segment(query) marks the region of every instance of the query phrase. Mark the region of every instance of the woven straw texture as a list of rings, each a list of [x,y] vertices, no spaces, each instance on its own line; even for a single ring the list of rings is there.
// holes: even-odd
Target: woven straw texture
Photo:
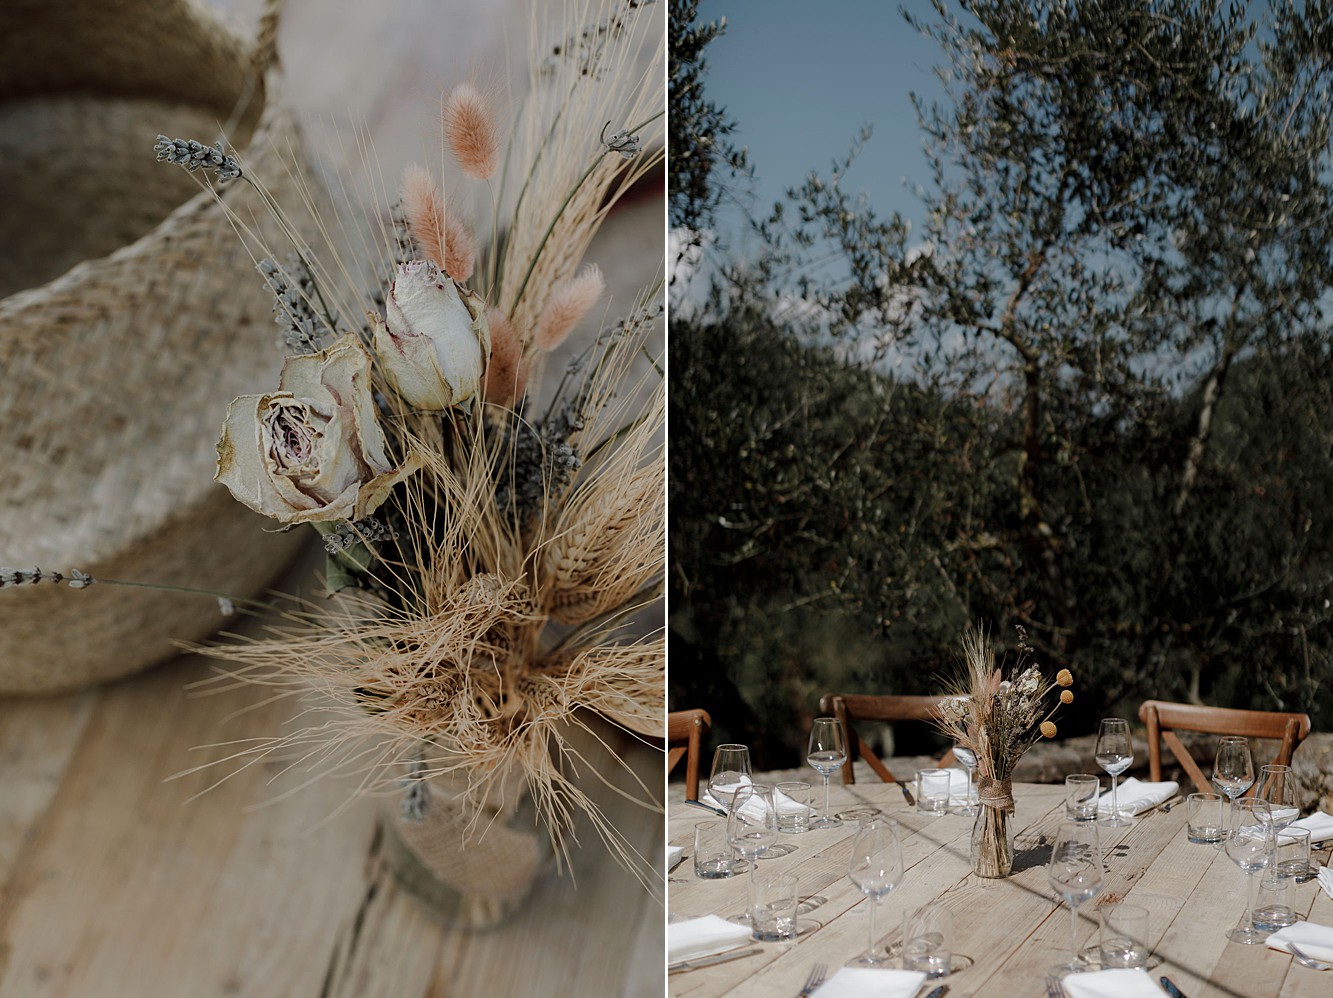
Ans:
[[[226,127],[247,166],[286,207],[303,203],[287,161],[300,139],[273,100],[260,113],[265,89],[255,68],[269,60],[185,0],[58,4],[8,0],[0,9],[0,176],[7,214],[0,234],[0,371],[0,565],[174,584],[250,596],[272,580],[294,553],[302,535],[265,533],[269,522],[238,505],[212,478],[220,423],[231,398],[272,388],[282,362],[268,294],[226,211],[181,168],[153,162],[152,144],[157,133],[211,141]],[[202,639],[225,622],[215,600],[96,584],[78,593],[46,583],[0,592],[0,693],[48,693],[125,675],[172,655],[177,641]],[[287,244],[250,186],[237,181],[222,190],[225,203],[281,255]]]

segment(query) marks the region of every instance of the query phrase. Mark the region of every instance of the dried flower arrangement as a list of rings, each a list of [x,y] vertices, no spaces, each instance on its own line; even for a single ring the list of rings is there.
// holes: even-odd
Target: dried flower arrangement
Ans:
[[[938,727],[951,741],[972,751],[976,757],[979,805],[972,842],[973,865],[979,876],[1007,877],[1013,864],[1013,843],[1007,822],[1014,809],[1011,776],[1023,754],[1040,738],[1053,738],[1058,730],[1051,719],[1061,705],[1073,702],[1073,676],[1067,669],[1061,669],[1052,684],[1030,660],[1032,651],[1021,626],[1015,661],[1004,668],[997,666],[995,646],[982,625],[967,628],[962,639],[963,674],[951,684],[940,703]],[[1052,703],[1047,700],[1057,690]]]
[[[557,372],[545,363],[604,296],[597,267],[578,269],[590,242],[616,201],[663,160],[663,29],[648,0],[596,0],[591,9],[562,7],[558,42],[532,56],[532,97],[507,120],[471,85],[458,86],[444,99],[441,126],[461,183],[485,183],[491,196],[491,237],[479,241],[428,170],[410,165],[378,253],[380,271],[363,292],[338,256],[326,264],[288,225],[295,252],[259,262],[288,355],[276,390],[237,398],[228,409],[218,447],[217,478],[237,500],[288,527],[309,522],[325,537],[329,604],[295,601],[261,637],[210,645],[204,652],[231,664],[226,675],[316,699],[334,718],[242,749],[229,761],[244,766],[278,754],[360,773],[365,791],[403,787],[402,818],[469,844],[491,835],[521,796],[529,797],[550,847],[561,853],[577,813],[587,814],[613,854],[649,882],[647,869],[568,771],[571,729],[585,729],[584,710],[643,737],[663,735],[665,643],[659,628],[644,636],[635,618],[660,608],[665,547],[664,383],[649,331],[661,313],[659,272],[628,312]],[[157,157],[223,183],[262,183],[221,146],[158,136]],[[0,569],[0,585],[49,581],[83,587],[99,579]],[[640,785],[645,806],[660,807],[654,790]],[[285,209],[266,196],[265,205],[282,220]]]

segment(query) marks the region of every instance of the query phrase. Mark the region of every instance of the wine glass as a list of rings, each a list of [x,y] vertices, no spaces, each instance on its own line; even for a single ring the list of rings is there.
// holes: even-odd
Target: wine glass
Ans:
[[[755,907],[754,887],[754,872],[758,857],[777,841],[778,834],[777,817],[773,788],[769,785],[748,783],[735,790],[727,820],[727,841],[739,855],[748,861],[749,902],[747,906],[747,919]]]
[[[891,892],[901,882],[904,870],[898,821],[880,815],[861,819],[853,840],[848,868],[849,879],[870,899],[868,946],[866,952],[852,963],[863,966],[877,966],[885,962],[887,954],[876,953],[876,912],[879,898]]]
[[[1225,841],[1225,852],[1247,875],[1247,906],[1243,922],[1227,932],[1228,940],[1243,944],[1256,944],[1264,941],[1268,934],[1253,927],[1253,920],[1256,880],[1254,875],[1266,867],[1270,860],[1269,843],[1271,836],[1271,807],[1266,801],[1250,799],[1233,806],[1233,820]]]
[[[734,795],[743,786],[751,783],[751,765],[748,747],[741,744],[729,743],[720,745],[715,751],[712,767],[707,785],[709,794],[722,806],[730,811]]]
[[[1261,767],[1254,798],[1269,805],[1268,821],[1270,830],[1269,857],[1264,881],[1265,886],[1280,887],[1282,878],[1277,861],[1277,836],[1299,816],[1296,782],[1289,766],[1273,764]],[[1253,916],[1255,922],[1266,927],[1279,928],[1294,924],[1296,917],[1292,909],[1280,903],[1260,908]]]
[[[1133,823],[1132,818],[1121,814],[1118,809],[1117,792],[1117,776],[1128,769],[1134,759],[1128,721],[1120,718],[1101,719],[1095,751],[1095,759],[1099,766],[1111,775],[1112,781],[1110,814],[1108,818],[1100,819],[1100,823],[1108,827],[1124,827]]]
[[[963,764],[967,771],[967,785],[965,803],[963,807],[956,809],[954,813],[963,816],[975,816],[978,810],[974,803],[973,790],[973,775],[977,762],[975,754],[971,749],[955,742],[953,753],[956,759]]]
[[[1235,801],[1254,784],[1254,773],[1248,738],[1236,736],[1224,736],[1219,740],[1212,777],[1213,782],[1223,794],[1229,798],[1231,805],[1228,826],[1235,821]]]
[[[809,828],[827,828],[841,826],[841,821],[829,815],[829,798],[830,776],[847,761],[847,743],[843,725],[836,717],[820,717],[813,720],[808,744],[807,761],[823,777],[824,793],[824,804],[823,815],[810,821]]]
[[[1060,827],[1055,839],[1047,869],[1048,881],[1069,905],[1071,913],[1070,928],[1070,962],[1052,968],[1052,973],[1060,974],[1084,971],[1086,967],[1079,954],[1077,941],[1078,907],[1098,894],[1103,887],[1103,870],[1097,822],[1064,822]]]

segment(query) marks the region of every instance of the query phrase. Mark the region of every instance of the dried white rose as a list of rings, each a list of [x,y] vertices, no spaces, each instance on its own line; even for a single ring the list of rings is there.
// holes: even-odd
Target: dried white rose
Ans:
[[[216,480],[227,486],[236,500],[283,523],[361,519],[381,505],[394,485],[415,471],[420,462],[413,456],[396,469],[387,456],[384,436],[375,416],[371,384],[371,356],[352,335],[319,353],[287,358],[276,393],[240,397],[230,404],[219,443]]]
[[[412,261],[399,267],[386,304],[385,321],[375,321],[374,342],[388,380],[408,404],[420,410],[438,411],[467,402],[478,393],[490,355],[491,341],[482,298],[453,281],[431,261]]]

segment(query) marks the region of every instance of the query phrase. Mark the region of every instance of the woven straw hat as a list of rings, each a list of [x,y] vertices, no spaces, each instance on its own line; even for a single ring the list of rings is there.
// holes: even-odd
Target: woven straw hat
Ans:
[[[216,440],[231,398],[275,386],[281,362],[269,295],[226,209],[181,168],[155,162],[152,149],[157,133],[209,142],[223,133],[282,205],[302,204],[287,157],[300,148],[294,127],[273,101],[270,74],[277,11],[267,10],[257,43],[245,43],[187,0],[38,0],[6,0],[0,11],[0,224],[0,565],[187,586],[248,597],[270,582],[292,556],[301,535],[266,533],[272,523],[246,510],[213,481]],[[0,591],[0,694],[59,691],[128,674],[174,654],[174,641],[202,639],[225,621],[211,599],[106,585],[75,592],[47,583]],[[223,201],[264,243],[280,251],[287,243],[248,183],[236,182],[220,189]]]

